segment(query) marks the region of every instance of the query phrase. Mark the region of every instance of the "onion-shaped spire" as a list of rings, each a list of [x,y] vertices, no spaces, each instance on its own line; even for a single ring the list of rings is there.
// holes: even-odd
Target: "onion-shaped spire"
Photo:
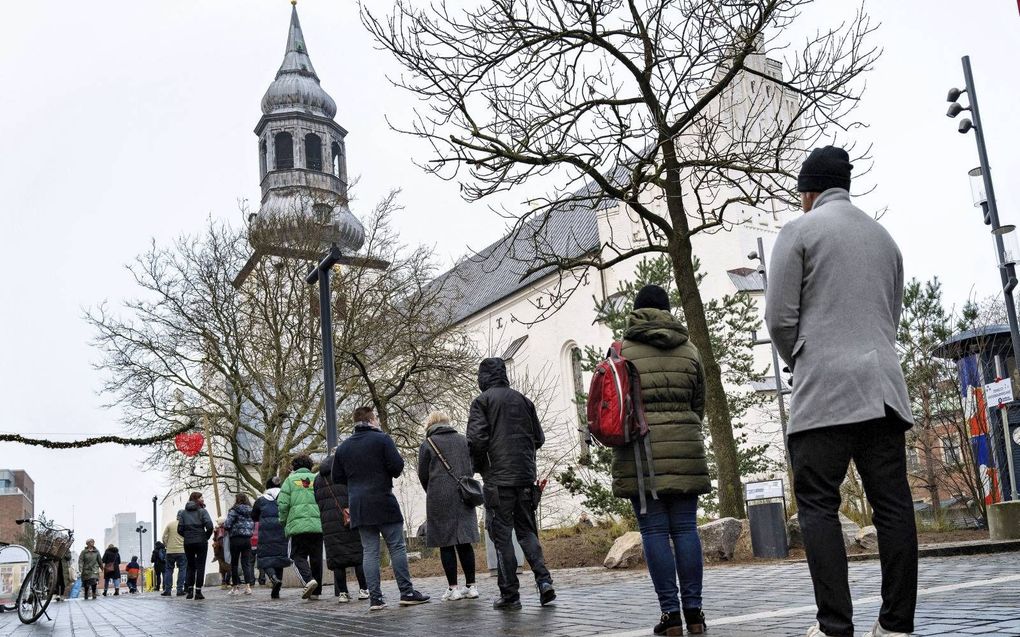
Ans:
[[[320,85],[320,81],[313,67],[308,53],[296,8],[296,2],[292,2],[292,12],[288,36],[285,58],[272,83],[262,99],[262,109],[264,114],[295,112],[322,116],[332,119],[336,113],[336,104]]]

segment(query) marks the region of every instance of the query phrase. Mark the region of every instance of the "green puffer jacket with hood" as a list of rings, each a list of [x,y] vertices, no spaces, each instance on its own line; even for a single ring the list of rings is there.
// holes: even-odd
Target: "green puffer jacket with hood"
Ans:
[[[652,308],[635,309],[629,316],[622,346],[622,355],[634,364],[639,373],[642,398],[650,431],[651,451],[655,475],[654,485],[659,495],[701,495],[711,491],[702,425],[705,392],[703,368],[698,350],[690,341],[686,327],[669,312]],[[632,446],[615,448],[612,468],[613,492],[616,496],[631,498],[638,496],[637,474]],[[647,478],[644,489],[650,490]],[[643,471],[647,477],[647,465]]]
[[[291,538],[295,535],[309,533],[322,533],[322,528],[319,509],[315,496],[314,487],[315,473],[306,468],[300,468],[290,474],[283,483],[277,500],[279,520],[284,527],[286,536]]]

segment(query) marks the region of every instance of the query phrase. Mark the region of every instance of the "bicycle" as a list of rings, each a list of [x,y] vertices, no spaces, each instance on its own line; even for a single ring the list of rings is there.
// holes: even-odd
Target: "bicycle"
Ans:
[[[45,614],[50,619],[46,611],[53,597],[57,582],[57,568],[60,568],[60,561],[67,553],[73,542],[73,530],[55,526],[42,521],[31,519],[15,520],[18,525],[27,523],[42,528],[35,531],[35,553],[38,559],[23,581],[16,602],[16,607],[20,621],[25,624],[32,624]]]

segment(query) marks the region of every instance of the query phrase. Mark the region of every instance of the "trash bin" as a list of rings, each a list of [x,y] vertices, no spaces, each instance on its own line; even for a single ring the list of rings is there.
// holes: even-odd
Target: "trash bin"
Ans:
[[[784,485],[782,479],[746,484],[746,502],[753,554],[756,558],[779,559],[788,557],[789,549],[786,522],[787,518]]]

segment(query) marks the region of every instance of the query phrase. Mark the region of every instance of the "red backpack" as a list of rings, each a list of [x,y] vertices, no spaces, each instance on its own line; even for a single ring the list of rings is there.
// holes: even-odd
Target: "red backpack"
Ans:
[[[622,344],[617,340],[612,345],[605,359],[598,364],[593,373],[587,400],[587,416],[589,433],[598,442],[608,447],[623,447],[633,443],[640,503],[642,515],[646,510],[643,464],[641,458],[641,450],[643,446],[648,467],[649,487],[653,497],[657,499],[652,462],[649,431],[642,400],[639,374],[634,364],[621,355]]]

